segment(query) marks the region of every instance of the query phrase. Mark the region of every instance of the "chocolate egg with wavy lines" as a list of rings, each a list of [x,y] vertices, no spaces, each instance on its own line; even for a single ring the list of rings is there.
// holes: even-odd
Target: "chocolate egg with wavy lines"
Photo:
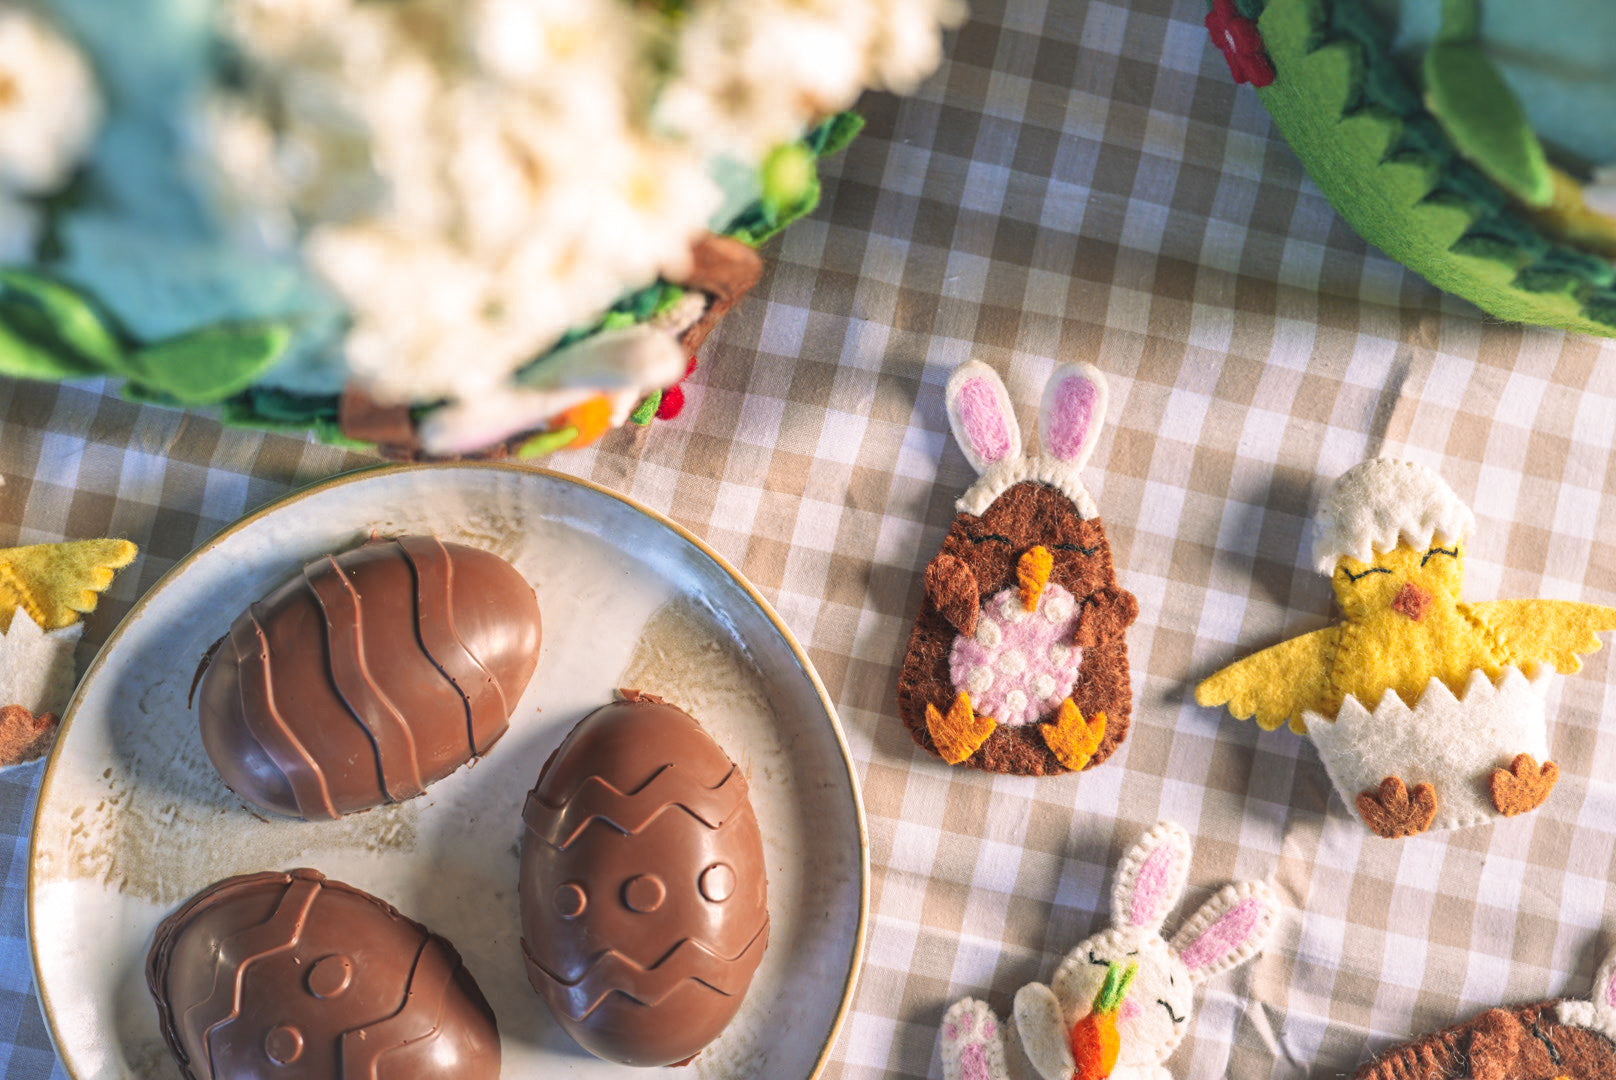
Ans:
[[[512,564],[490,552],[428,536],[407,536],[364,545],[308,564],[299,575],[242,613],[216,647],[200,683],[200,726],[206,750],[228,787],[257,807],[294,817],[325,819],[409,798],[491,748],[500,737],[537,664],[541,635],[540,613],[534,591]]]
[[[500,1075],[501,1052],[494,1013],[453,946],[376,897],[310,869],[242,875],[213,884],[191,899],[159,926],[147,962],[147,981],[157,1005],[162,1032],[188,1080],[484,1080]]]
[[[546,1000],[560,1024],[587,1050],[605,1059],[637,1067],[687,1062],[720,1035],[736,1014],[767,946],[769,923],[763,841],[743,772],[689,714],[651,695],[621,690],[622,699],[584,717],[548,760],[527,800],[519,885],[524,947],[530,981]]]

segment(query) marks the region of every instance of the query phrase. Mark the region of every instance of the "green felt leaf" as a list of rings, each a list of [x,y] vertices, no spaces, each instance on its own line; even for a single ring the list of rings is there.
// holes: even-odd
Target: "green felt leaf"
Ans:
[[[1459,41],[1434,44],[1423,60],[1426,105],[1462,154],[1490,178],[1530,206],[1546,206],[1553,198],[1553,182],[1543,148],[1516,96],[1475,42]]]
[[[811,149],[802,143],[792,143],[778,147],[769,154],[762,168],[763,201],[769,213],[778,218],[784,209],[799,204],[817,178],[815,157]]]
[[[50,378],[122,373],[126,363],[125,351],[116,330],[89,299],[70,287],[46,276],[18,269],[0,270],[0,322],[13,343],[10,360],[37,373],[23,377]],[[50,353],[49,357],[36,354],[24,359],[24,354]],[[24,349],[18,339],[25,341],[29,348]],[[20,374],[7,366],[7,373]]]
[[[1420,153],[1422,143],[1445,137],[1423,108],[1407,120],[1382,105],[1400,103],[1402,95],[1364,93],[1376,43],[1352,31],[1352,20],[1332,20],[1332,13],[1347,0],[1267,0],[1258,25],[1279,77],[1258,93],[1282,133],[1336,209],[1369,242],[1447,291],[1467,299],[1499,318],[1616,337],[1616,304],[1578,264],[1563,259],[1550,263],[1553,252],[1533,226],[1518,217],[1505,193],[1457,155]]]
[[[212,326],[150,345],[133,355],[131,379],[147,389],[163,392],[185,405],[213,404],[241,392],[280,358],[294,337],[291,328],[276,323],[239,323]]]
[[[572,425],[557,430],[539,433],[524,443],[517,451],[516,455],[519,459],[526,460],[543,456],[568,445],[578,437],[580,431]]]
[[[51,380],[98,375],[94,366],[54,341],[54,329],[35,308],[4,298],[0,298],[0,374],[17,378]]]
[[[659,389],[655,391],[638,405],[628,418],[638,426],[647,426],[652,422],[662,401],[663,391]]]
[[[806,141],[817,156],[826,157],[839,153],[861,133],[866,123],[864,116],[852,111],[845,111],[829,118],[812,131]]]

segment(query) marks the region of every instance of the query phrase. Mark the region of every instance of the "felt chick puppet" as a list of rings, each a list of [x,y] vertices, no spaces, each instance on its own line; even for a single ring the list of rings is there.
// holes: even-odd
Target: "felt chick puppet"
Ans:
[[[1138,616],[1138,601],[1117,582],[1106,531],[1079,473],[1092,450],[1105,415],[1108,388],[1100,372],[1087,363],[1060,364],[1046,384],[1039,419],[1040,454],[1023,454],[1020,431],[1006,388],[992,368],[974,360],[955,370],[947,385],[947,410],[954,435],[980,477],[956,504],[958,515],[924,575],[925,598],[910,637],[898,688],[899,713],[917,744],[951,763],[1010,774],[1053,775],[1097,766],[1113,754],[1129,730],[1132,696],[1124,632]]]
[[[48,752],[55,738],[59,711],[65,707],[75,682],[74,651],[83,630],[81,615],[95,609],[99,593],[111,585],[115,570],[129,564],[137,553],[135,545],[125,540],[102,539],[0,549],[0,768],[34,760]]]
[[[1494,1008],[1464,1022],[1385,1051],[1354,1073],[1354,1080],[1404,1080],[1427,1077],[1462,1077],[1468,1080],[1612,1080],[1616,1075],[1616,955],[1607,957],[1596,975],[1595,991],[1590,1000],[1554,1000],[1510,1008]]]
[[[1112,927],[1079,943],[1058,966],[1050,985],[1030,983],[1015,994],[1013,1009],[1019,1052],[1008,1052],[1001,1025],[986,1003],[968,998],[954,1004],[944,1016],[939,1042],[946,1080],[1167,1080],[1171,1075],[1164,1065],[1188,1032],[1197,989],[1209,979],[1255,957],[1278,924],[1279,904],[1268,886],[1255,880],[1227,885],[1203,905],[1169,941],[1162,936],[1162,926],[1184,891],[1191,857],[1190,838],[1180,826],[1162,821],[1147,833],[1121,862],[1112,895]]]
[[[1318,514],[1315,554],[1319,570],[1330,575],[1345,621],[1269,647],[1218,672],[1198,686],[1196,698],[1204,706],[1226,705],[1237,718],[1254,718],[1267,731],[1285,724],[1312,737],[1333,783],[1374,832],[1384,837],[1407,837],[1430,829],[1465,826],[1538,808],[1558,783],[1558,767],[1548,759],[1545,695],[1551,674],[1580,671],[1579,655],[1599,649],[1598,632],[1616,629],[1616,608],[1558,600],[1520,600],[1468,603],[1460,599],[1467,542],[1474,516],[1439,476],[1419,464],[1377,458],[1354,467],[1336,481]]]

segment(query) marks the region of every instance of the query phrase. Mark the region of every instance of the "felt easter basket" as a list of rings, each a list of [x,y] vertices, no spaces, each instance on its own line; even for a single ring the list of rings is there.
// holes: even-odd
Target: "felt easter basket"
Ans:
[[[1616,268],[1608,236],[1582,234],[1562,217],[1552,228],[1466,159],[1411,80],[1395,63],[1386,29],[1361,0],[1215,0],[1207,23],[1238,81],[1254,83],[1275,124],[1338,212],[1363,238],[1443,290],[1468,300],[1498,319],[1616,337]]]

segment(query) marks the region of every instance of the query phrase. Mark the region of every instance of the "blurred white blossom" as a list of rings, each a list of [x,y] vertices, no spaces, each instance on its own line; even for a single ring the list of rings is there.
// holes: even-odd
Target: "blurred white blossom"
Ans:
[[[724,200],[711,168],[721,154],[753,165],[827,115],[848,107],[866,86],[908,88],[938,63],[940,26],[959,17],[957,0],[687,0],[678,16],[624,0],[225,0],[222,26],[242,61],[242,85],[217,93],[207,107],[207,147],[219,205],[230,226],[260,243],[301,248],[353,311],[345,352],[348,368],[380,401],[493,400],[517,370],[629,292],[688,271],[691,247]],[[457,436],[476,422],[464,409],[456,411]]]
[[[0,262],[23,261],[31,256],[39,225],[39,213],[19,197],[48,195],[63,185],[84,155],[101,122],[101,101],[90,69],[75,47],[33,12],[0,1]]]

